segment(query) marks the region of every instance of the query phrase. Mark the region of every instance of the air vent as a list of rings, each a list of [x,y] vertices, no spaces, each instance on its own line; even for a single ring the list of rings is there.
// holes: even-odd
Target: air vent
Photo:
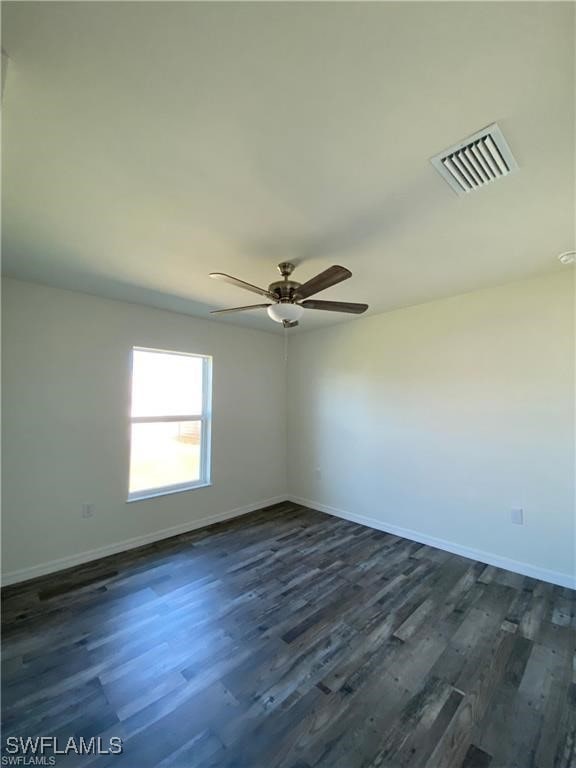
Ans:
[[[517,170],[518,166],[502,133],[497,124],[493,124],[484,129],[431,159],[431,163],[457,194],[463,195],[484,186]]]

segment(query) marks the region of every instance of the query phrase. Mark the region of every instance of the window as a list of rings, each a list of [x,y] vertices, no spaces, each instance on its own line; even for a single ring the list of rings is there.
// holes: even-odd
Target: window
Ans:
[[[209,484],[210,479],[211,373],[211,357],[179,353],[169,351],[134,348],[132,355],[132,383],[129,500],[185,490]]]

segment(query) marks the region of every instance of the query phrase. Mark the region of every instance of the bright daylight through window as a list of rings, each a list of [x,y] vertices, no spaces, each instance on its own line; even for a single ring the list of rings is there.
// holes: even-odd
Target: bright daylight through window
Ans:
[[[156,350],[134,348],[132,358],[132,386],[129,500],[194,488],[208,484],[210,480],[210,437],[211,357]]]

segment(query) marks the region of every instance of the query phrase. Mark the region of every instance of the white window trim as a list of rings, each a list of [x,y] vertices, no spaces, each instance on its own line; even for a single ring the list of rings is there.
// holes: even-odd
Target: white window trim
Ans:
[[[208,355],[134,346],[131,352],[131,383],[133,374],[133,354],[138,351],[202,358],[202,413],[164,416],[137,417],[129,416],[129,423],[130,427],[135,423],[142,423],[196,421],[201,421],[200,464],[201,477],[196,481],[152,488],[128,493],[127,503],[165,496],[211,486],[211,466],[212,462],[211,449],[212,393],[212,357]],[[132,447],[130,438],[129,444],[131,452]]]

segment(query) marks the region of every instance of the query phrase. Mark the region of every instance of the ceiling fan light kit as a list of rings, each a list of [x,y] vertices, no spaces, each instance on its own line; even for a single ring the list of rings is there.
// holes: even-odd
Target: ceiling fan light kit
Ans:
[[[278,269],[283,279],[272,283],[265,289],[223,273],[210,273],[211,278],[223,281],[267,298],[272,303],[251,305],[219,310],[212,310],[210,314],[223,314],[265,308],[269,317],[275,322],[282,323],[285,328],[297,326],[301,317],[306,309],[340,312],[351,314],[361,314],[369,308],[367,304],[345,302],[308,300],[308,297],[350,278],[353,274],[347,269],[337,265],[330,267],[301,285],[290,278],[295,266],[289,262],[283,262],[278,265]]]
[[[269,305],[267,309],[267,313],[270,318],[276,322],[281,323],[285,321],[291,322],[295,322],[299,320],[303,314],[304,310],[303,307],[297,304],[283,303]]]

